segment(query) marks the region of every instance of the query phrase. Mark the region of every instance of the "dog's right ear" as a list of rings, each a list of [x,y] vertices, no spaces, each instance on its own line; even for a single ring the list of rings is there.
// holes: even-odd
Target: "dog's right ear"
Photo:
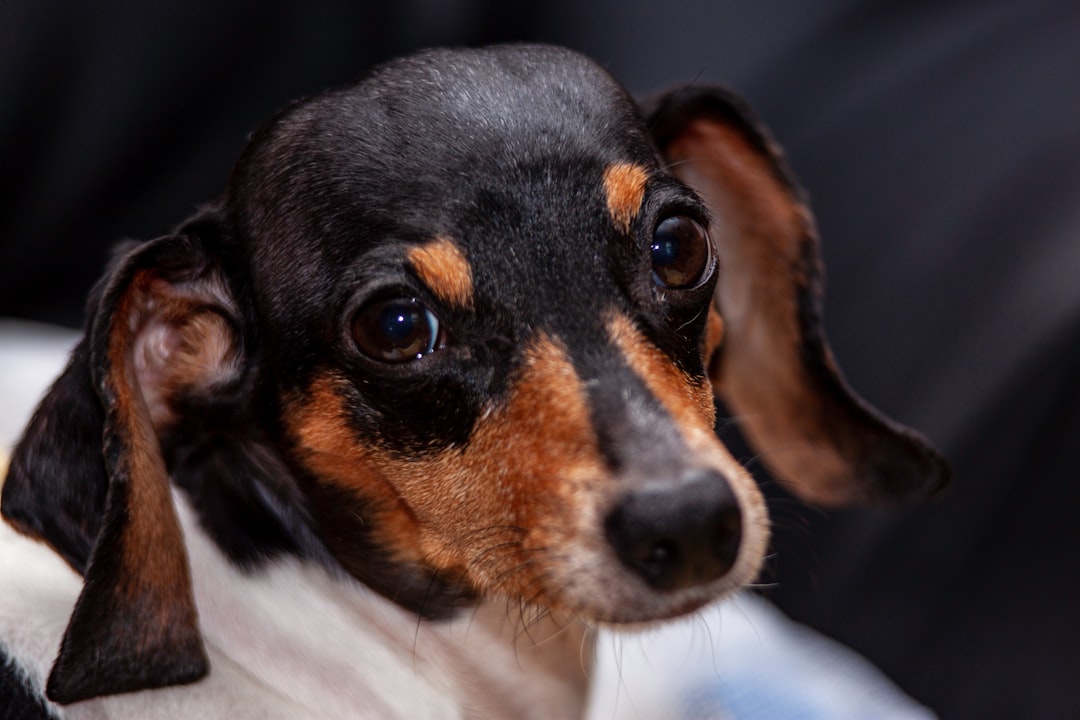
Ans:
[[[98,696],[192,682],[206,674],[208,662],[199,631],[187,557],[158,437],[179,412],[178,400],[238,382],[242,359],[239,313],[216,254],[207,251],[221,230],[216,211],[206,211],[169,236],[126,248],[92,296],[86,335],[74,351],[68,366],[41,403],[12,457],[2,499],[3,516],[22,532],[52,545],[85,579],[46,687],[49,698],[62,705]]]
[[[710,320],[709,372],[717,394],[738,417],[747,439],[776,477],[804,499],[824,505],[912,500],[936,493],[948,483],[949,469],[945,459],[919,434],[887,418],[859,397],[846,383],[829,348],[821,320],[822,272],[813,218],[796,181],[781,152],[747,106],[730,92],[719,88],[688,87],[657,98],[647,114],[657,145],[674,174],[702,196],[714,217],[710,232],[719,254],[720,276]]]

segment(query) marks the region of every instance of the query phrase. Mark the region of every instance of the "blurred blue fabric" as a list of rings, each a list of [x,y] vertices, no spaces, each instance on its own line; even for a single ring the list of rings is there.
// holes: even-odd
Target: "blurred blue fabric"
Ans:
[[[598,659],[589,720],[929,720],[936,715],[908,697],[867,660],[847,648],[802,625],[792,622],[771,604],[747,592],[660,629],[633,634],[601,633],[598,644]]]

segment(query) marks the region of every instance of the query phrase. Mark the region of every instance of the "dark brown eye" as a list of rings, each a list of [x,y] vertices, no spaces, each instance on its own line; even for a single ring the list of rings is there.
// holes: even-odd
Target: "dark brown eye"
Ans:
[[[673,216],[664,220],[656,227],[651,245],[651,256],[654,279],[662,286],[674,289],[682,289],[694,286],[701,280],[710,263],[710,250],[708,240],[704,230],[696,221],[684,216]]]
[[[371,358],[382,362],[399,363],[418,359],[435,350],[440,340],[440,326],[437,318],[429,309],[414,299],[395,298],[374,302],[361,308],[354,318],[352,324],[353,339],[360,351]]]

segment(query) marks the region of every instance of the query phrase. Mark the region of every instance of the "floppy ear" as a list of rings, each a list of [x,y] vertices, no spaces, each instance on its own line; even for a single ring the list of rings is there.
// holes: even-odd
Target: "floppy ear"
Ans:
[[[710,325],[709,372],[717,393],[739,419],[740,427],[772,473],[803,498],[820,504],[907,499],[928,495],[945,486],[950,472],[944,460],[920,435],[884,417],[854,394],[844,381],[829,348],[821,324],[822,274],[813,219],[797,183],[774,143],[741,100],[726,91],[713,88],[691,88],[667,94],[650,108],[649,119],[657,144],[673,172],[702,196],[713,214],[710,233],[718,248],[720,273]]]
[[[234,381],[239,372],[235,305],[200,236],[214,230],[210,213],[175,234],[132,247],[120,257],[94,294],[86,336],[74,352],[65,372],[43,400],[14,453],[3,493],[3,515],[20,530],[53,545],[85,578],[46,688],[49,699],[65,704],[97,696],[192,682],[209,670],[200,634],[185,548],[158,439],[159,432],[173,420],[177,400]]]

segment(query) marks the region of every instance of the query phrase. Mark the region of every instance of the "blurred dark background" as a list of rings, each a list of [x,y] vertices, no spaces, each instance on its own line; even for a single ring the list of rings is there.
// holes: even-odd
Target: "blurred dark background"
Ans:
[[[785,611],[862,651],[912,695],[948,718],[1080,718],[1080,4],[1072,0],[983,0],[967,2],[773,1],[608,0],[517,4],[489,0],[399,0],[392,2],[193,0],[163,2],[0,0],[0,315],[79,325],[83,298],[117,238],[159,236],[219,191],[248,132],[289,99],[349,80],[377,61],[424,46],[531,39],[566,44],[591,54],[639,94],[686,82],[723,82],[744,94],[771,126],[810,192],[822,234],[828,272],[827,323],[833,346],[852,384],[884,411],[926,432],[953,461],[956,477],[951,494],[933,505],[900,510],[826,512],[805,508],[778,494],[772,500],[778,524],[771,596]]]

